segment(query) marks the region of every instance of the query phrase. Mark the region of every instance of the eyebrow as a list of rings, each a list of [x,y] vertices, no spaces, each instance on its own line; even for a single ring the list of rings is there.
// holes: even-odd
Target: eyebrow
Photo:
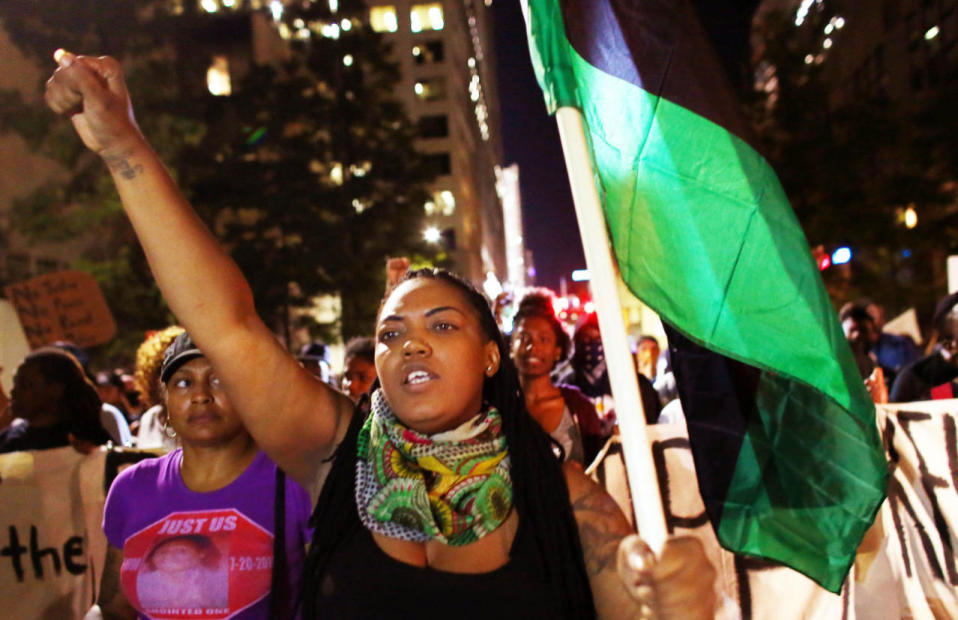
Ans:
[[[429,310],[424,313],[425,317],[429,317],[442,312],[449,311],[453,311],[463,315],[466,314],[458,308],[451,306],[439,306]],[[401,321],[405,318],[401,315],[390,315],[381,319],[380,322]]]

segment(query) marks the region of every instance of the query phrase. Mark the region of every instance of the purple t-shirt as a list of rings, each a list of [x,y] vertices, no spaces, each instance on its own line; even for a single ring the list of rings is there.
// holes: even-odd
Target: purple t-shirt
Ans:
[[[202,494],[187,488],[180,474],[181,448],[162,457],[144,460],[122,472],[111,485],[104,511],[103,528],[110,545],[123,550],[124,558],[120,576],[123,592],[142,618],[267,619],[270,607],[269,596],[272,574],[276,466],[262,451],[236,480],[222,489]],[[298,592],[306,545],[310,539],[308,527],[311,506],[308,494],[297,483],[286,479],[286,552],[291,596]]]

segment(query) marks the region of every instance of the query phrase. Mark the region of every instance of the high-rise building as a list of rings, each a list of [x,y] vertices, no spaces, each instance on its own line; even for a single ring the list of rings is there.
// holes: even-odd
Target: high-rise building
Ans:
[[[821,65],[823,80],[828,87],[829,104],[833,109],[858,99],[879,95],[895,100],[917,99],[941,86],[949,71],[958,65],[958,0],[877,0],[870,2],[857,2],[853,0],[764,0],[759,16],[772,9],[785,11],[794,19],[795,35],[806,48],[805,63]]]
[[[427,239],[444,245],[453,258],[456,270],[476,283],[484,282],[490,272],[500,281],[505,280],[507,271],[502,211],[496,191],[496,169],[502,160],[490,0],[368,0],[370,25],[391,43],[393,58],[400,66],[402,76],[396,95],[419,125],[421,137],[417,146],[438,173],[432,188],[433,198],[425,204]]]
[[[490,0],[444,0],[428,2],[417,0],[369,0],[368,20],[373,29],[381,33],[391,45],[392,59],[400,66],[401,76],[395,95],[421,130],[416,146],[438,175],[431,187],[432,197],[423,206],[425,213],[424,238],[440,245],[451,258],[455,270],[479,285],[490,277],[503,282],[507,273],[502,208],[496,190],[497,168],[502,161],[493,45]],[[262,63],[282,56],[288,51],[274,31],[278,27],[262,11],[251,16],[245,10],[269,8],[280,13],[286,1],[246,0],[170,0],[172,12],[211,13],[211,20],[190,23],[203,32],[176,33],[174,46],[199,37],[201,49],[211,57],[206,83],[214,95],[229,94],[230,85],[243,75],[251,63]],[[51,257],[35,248],[13,251],[0,265],[0,274],[15,279],[37,274],[45,268],[40,262],[53,261],[61,268],[77,250],[53,247]],[[21,184],[7,188],[0,186],[0,214],[6,210],[14,196],[25,191]],[[20,169],[24,166],[24,148],[5,149]],[[16,57],[16,50],[3,40],[0,51],[6,59]],[[37,69],[29,66],[30,80],[14,78],[21,83],[31,82]],[[47,174],[32,175],[40,184]],[[2,80],[1,86],[14,87],[10,80]],[[12,238],[11,245],[28,247]],[[48,169],[57,167],[49,162],[42,162]],[[335,12],[336,0],[327,0]],[[26,176],[12,175],[11,182]]]

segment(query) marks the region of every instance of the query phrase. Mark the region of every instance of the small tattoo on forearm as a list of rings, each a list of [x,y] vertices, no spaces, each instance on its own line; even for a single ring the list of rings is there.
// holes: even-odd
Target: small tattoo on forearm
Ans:
[[[126,154],[104,159],[109,169],[118,173],[124,178],[129,180],[134,178],[143,172],[143,166],[139,164],[131,164],[128,160]]]

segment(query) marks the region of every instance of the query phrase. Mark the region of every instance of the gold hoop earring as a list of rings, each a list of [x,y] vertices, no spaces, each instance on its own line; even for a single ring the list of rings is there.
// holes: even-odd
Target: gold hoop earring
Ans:
[[[167,415],[163,411],[163,420],[161,423],[162,427],[162,431],[165,436],[171,440],[175,440],[177,436],[176,432],[169,423],[169,419]]]

